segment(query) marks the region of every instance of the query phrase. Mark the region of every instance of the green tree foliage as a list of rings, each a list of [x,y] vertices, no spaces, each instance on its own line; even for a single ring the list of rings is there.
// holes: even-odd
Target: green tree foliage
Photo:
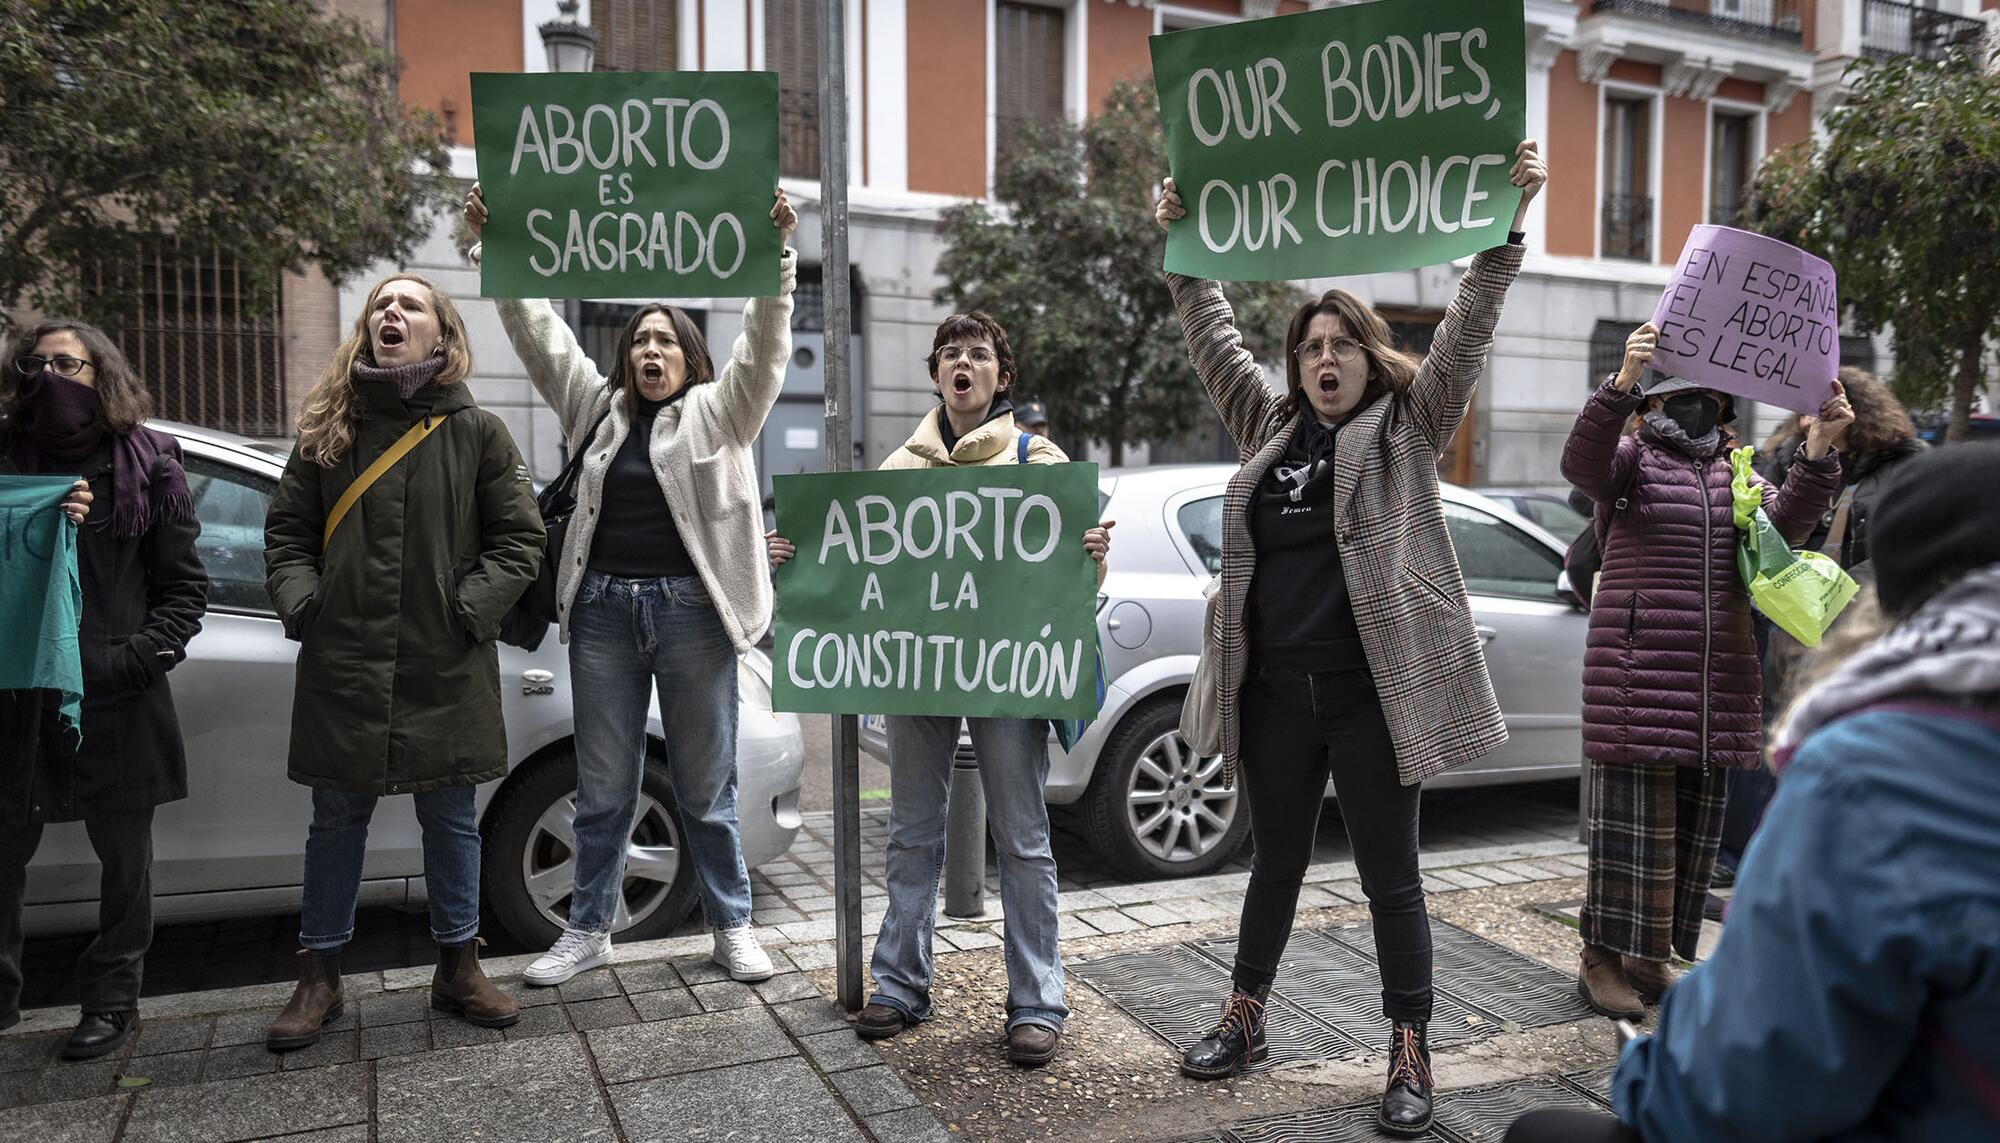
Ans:
[[[1859,327],[1869,332],[1893,326],[1897,364],[1892,381],[1900,397],[1912,408],[1934,408],[1950,400],[1950,440],[1964,437],[1973,396],[1986,380],[1986,347],[2000,331],[2000,74],[1982,68],[1978,55],[1960,49],[1941,61],[1904,57],[1885,63],[1856,63],[1851,94],[1826,120],[1826,137],[1775,153],[1758,173],[1752,215],[1758,230],[1824,256],[1836,267],[1842,299]]]
[[[1079,127],[1065,121],[1025,131],[999,172],[994,192],[1005,212],[999,217],[978,201],[945,211],[938,300],[959,310],[985,309],[1005,326],[1016,355],[1020,391],[1046,399],[1055,437],[1061,441],[1106,441],[1114,464],[1122,463],[1126,444],[1167,439],[1188,432],[1209,419],[1207,399],[1187,360],[1181,330],[1162,271],[1166,236],[1152,218],[1154,188],[1168,170],[1155,94],[1150,83],[1127,81],[1113,89],[1102,112]],[[1228,287],[1247,346],[1261,357],[1277,357],[1287,321],[1307,295],[1287,283],[1236,283]]]
[[[406,257],[430,228],[430,212],[450,204],[447,156],[429,117],[406,111],[395,92],[395,63],[353,19],[330,18],[308,0],[0,0],[0,324],[20,305],[114,319],[118,302],[83,288],[82,269],[97,259],[116,259],[171,235],[187,246],[234,255],[261,285],[281,271],[315,264],[337,280],[378,259]]]

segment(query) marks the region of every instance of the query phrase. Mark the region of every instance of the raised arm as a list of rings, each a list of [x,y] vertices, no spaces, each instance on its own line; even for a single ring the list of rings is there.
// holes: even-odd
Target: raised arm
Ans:
[[[1831,383],[1832,395],[1824,402],[1818,415],[1803,418],[1808,432],[1773,499],[1766,487],[1767,516],[1787,541],[1795,545],[1804,543],[1839,494],[1843,467],[1835,448],[1856,416],[1837,379]]]
[[[1232,438],[1245,453],[1261,445],[1267,437],[1267,427],[1281,400],[1266,386],[1263,368],[1244,347],[1232,311],[1217,282],[1168,272],[1166,280],[1180,320],[1191,362]],[[1186,214],[1173,179],[1167,177],[1155,209],[1156,222],[1165,230]]]
[[[781,187],[774,192],[774,204],[768,216],[780,232],[781,253],[779,290],[775,296],[749,299],[744,310],[744,328],[733,344],[731,357],[717,378],[726,420],[739,442],[747,445],[755,440],[780,392],[791,355],[790,323],[796,279],[797,252],[787,245],[797,223],[797,215]]]
[[[1413,419],[1435,448],[1444,448],[1462,420],[1487,363],[1506,292],[1519,271],[1525,250],[1521,245],[1506,243],[1476,254],[1435,334],[1434,341],[1407,394],[1407,401]]]
[[[568,439],[593,412],[607,382],[547,299],[495,299],[496,309],[509,340],[528,373],[530,381],[557,416],[563,436]],[[468,192],[463,217],[476,238],[488,217],[479,183]],[[476,243],[467,254],[476,267],[480,262],[482,246]]]
[[[1638,448],[1636,439],[1623,434],[1623,427],[1641,400],[1635,392],[1619,389],[1614,381],[1609,381],[1594,392],[1580,413],[1562,452],[1561,467],[1562,477],[1597,504],[1613,501],[1627,490],[1636,469]]]

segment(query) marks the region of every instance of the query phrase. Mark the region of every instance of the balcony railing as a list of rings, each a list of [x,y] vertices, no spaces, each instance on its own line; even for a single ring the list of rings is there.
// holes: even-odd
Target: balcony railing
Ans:
[[[1651,261],[1651,234],[1653,218],[1653,199],[1649,196],[1607,195],[1603,201],[1600,257]]]
[[[1612,13],[1705,27],[1728,34],[1791,43],[1802,43],[1802,28],[1799,15],[1803,0],[1594,0],[1591,10],[1595,13]]]
[[[1882,59],[1900,55],[1932,60],[1942,59],[1953,45],[1977,45],[1984,33],[1985,25],[1978,20],[1889,0],[1862,0],[1861,38],[1864,53],[1871,58]]]

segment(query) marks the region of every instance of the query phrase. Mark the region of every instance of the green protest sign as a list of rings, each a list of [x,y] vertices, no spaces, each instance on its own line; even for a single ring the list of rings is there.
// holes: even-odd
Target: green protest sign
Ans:
[[[1379,0],[1358,4],[1151,37],[1151,51],[1171,170],[1189,215],[1171,228],[1166,257],[1168,271],[1224,280],[1280,280],[1386,271],[1435,264],[1502,244],[1520,195],[1508,178],[1516,147],[1525,135],[1525,59],[1522,0]]]
[[[471,79],[478,168],[490,219],[483,229],[482,294],[488,297],[744,297],[776,294],[781,247],[768,215],[778,183],[776,76],[772,73],[473,74]]]
[[[774,648],[774,707],[785,711],[1070,719],[1096,714],[1094,566],[1082,544],[1083,532],[1096,524],[1097,468],[1093,463],[1067,464],[780,476],[774,479],[778,531],[794,542],[798,554],[778,570]]]

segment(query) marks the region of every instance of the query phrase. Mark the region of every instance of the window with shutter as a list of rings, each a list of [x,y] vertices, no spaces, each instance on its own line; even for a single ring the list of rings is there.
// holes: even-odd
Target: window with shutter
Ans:
[[[598,71],[668,71],[677,69],[677,0],[592,0],[592,25],[600,32],[595,67]]]
[[[1066,109],[1065,13],[1062,9],[1035,4],[1002,2],[995,6],[994,90],[995,94],[995,169],[1004,168],[1019,133],[1025,126],[1061,120]]]
[[[814,180],[819,177],[820,155],[817,52],[819,3],[815,0],[766,0],[765,25],[765,67],[779,75],[779,151],[780,175]]]

